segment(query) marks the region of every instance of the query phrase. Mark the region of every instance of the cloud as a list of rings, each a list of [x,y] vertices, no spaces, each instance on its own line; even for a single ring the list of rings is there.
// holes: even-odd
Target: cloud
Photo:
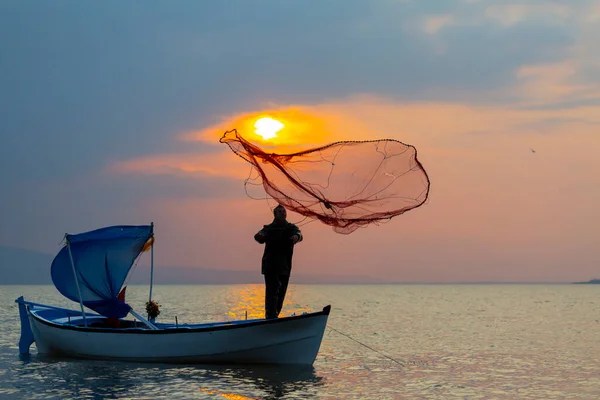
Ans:
[[[519,97],[525,101],[529,101],[539,103],[562,102],[577,99],[580,101],[585,99],[596,98],[600,93],[600,86],[576,81],[577,73],[579,69],[579,63],[575,60],[567,60],[557,63],[537,65],[526,65],[517,69],[516,74],[520,84],[516,87]]]
[[[108,167],[107,171],[112,172],[128,174],[153,175],[194,176],[213,176],[217,177],[242,175],[247,171],[241,168],[239,164],[224,163],[222,153],[209,155],[193,154],[171,154],[148,156],[141,157],[125,161],[117,162]]]
[[[454,19],[452,15],[442,15],[440,16],[432,16],[425,19],[423,26],[423,30],[428,34],[433,35],[445,27],[452,25]]]
[[[491,5],[485,9],[485,16],[490,19],[504,26],[509,27],[522,22],[530,22],[533,20],[540,20],[545,23],[561,25],[574,12],[574,8],[570,5],[557,3],[550,1],[546,1],[533,4],[531,2],[507,4],[495,4]]]

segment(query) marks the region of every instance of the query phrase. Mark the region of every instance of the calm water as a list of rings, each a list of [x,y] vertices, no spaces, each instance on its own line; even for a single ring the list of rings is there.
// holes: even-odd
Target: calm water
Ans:
[[[589,399],[600,398],[600,285],[429,285],[351,286],[291,285],[283,314],[321,308],[327,304],[333,305],[329,323],[336,331],[327,329],[319,356],[313,368],[228,368],[220,367],[149,365],[125,363],[44,359],[36,354],[34,344],[29,359],[19,357],[17,344],[19,335],[18,312],[14,299],[23,294],[26,299],[77,309],[78,305],[64,300],[52,286],[0,286],[0,398],[33,399],[63,398],[210,399],[286,399],[303,398],[336,399]],[[229,286],[155,286],[153,296],[162,306],[159,320],[174,321],[176,314],[180,323],[229,319],[262,317],[263,289],[262,285],[233,285]],[[140,312],[147,297],[148,287],[133,286],[128,288],[127,301]],[[389,359],[343,335],[347,335],[395,360]]]

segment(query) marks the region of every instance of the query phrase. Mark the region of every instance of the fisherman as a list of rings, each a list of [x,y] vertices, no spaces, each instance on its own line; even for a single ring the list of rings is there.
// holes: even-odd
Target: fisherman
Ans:
[[[265,283],[265,319],[277,318],[281,311],[284,302],[292,267],[293,252],[295,244],[303,240],[302,234],[299,228],[294,224],[287,221],[287,211],[283,206],[279,205],[273,209],[274,219],[272,223],[263,227],[254,237],[257,242],[265,245],[262,261],[261,273],[264,275]]]

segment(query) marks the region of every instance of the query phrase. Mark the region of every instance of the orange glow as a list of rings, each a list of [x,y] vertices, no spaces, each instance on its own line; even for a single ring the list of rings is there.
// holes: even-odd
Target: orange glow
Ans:
[[[563,139],[564,145],[555,149],[564,155],[564,146],[575,145],[578,153],[590,151],[594,146],[579,146],[581,139],[575,140],[573,135],[598,144],[596,126],[600,121],[597,107],[586,106],[556,110],[536,109],[531,110],[511,107],[490,107],[448,103],[427,103],[399,104],[376,98],[362,97],[343,103],[324,104],[313,106],[297,106],[257,113],[244,113],[230,116],[222,123],[197,132],[187,133],[184,139],[216,144],[225,131],[234,127],[248,140],[268,152],[280,153],[291,153],[341,140],[366,140],[380,138],[394,138],[416,146],[428,168],[435,174],[439,163],[452,164],[456,158],[464,162],[476,160],[485,161],[498,154],[510,154],[523,148],[549,146],[544,153],[553,149],[549,144]],[[247,178],[251,168],[248,164],[231,157],[231,152],[224,145],[221,152],[209,154],[171,153],[141,157],[114,163],[109,168],[110,172],[155,175],[169,175],[193,178],[214,177],[224,177]],[[275,141],[266,141],[253,131],[255,123],[268,114],[286,127],[280,130]],[[518,164],[511,164],[510,169],[526,168]],[[548,136],[541,140],[540,132],[544,132]],[[546,121],[557,121],[549,125]],[[504,153],[497,153],[501,148]]]
[[[220,393],[221,396],[227,399],[232,400],[251,400],[251,398],[242,395],[234,394]]]
[[[225,131],[235,129],[247,140],[266,150],[279,153],[290,152],[325,144],[348,136],[347,132],[339,130],[340,121],[348,119],[345,115],[341,115],[334,109],[330,111],[327,106],[295,106],[278,109],[265,110],[255,113],[243,113],[229,116],[220,123],[200,131],[188,132],[182,135],[183,140],[211,142],[216,143]],[[276,136],[263,135],[263,124],[272,131],[276,129]]]
[[[200,388],[200,392],[201,391],[208,394],[214,394],[219,395],[224,398],[230,400],[252,400],[254,399],[245,396],[231,393],[226,393],[219,391],[215,390],[211,390],[203,388]]]
[[[279,121],[269,117],[264,117],[257,120],[254,125],[255,129],[255,133],[261,136],[264,140],[268,140],[277,137],[277,133],[282,129],[283,129],[284,125]]]

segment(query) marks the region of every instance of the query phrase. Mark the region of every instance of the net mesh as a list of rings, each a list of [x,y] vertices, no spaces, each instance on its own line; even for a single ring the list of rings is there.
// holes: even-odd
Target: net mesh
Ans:
[[[417,157],[416,147],[391,139],[356,141],[340,141],[323,146],[288,154],[268,153],[245,139],[234,129],[224,133],[219,142],[227,144],[232,151],[252,165],[257,172],[265,192],[277,202],[292,211],[304,216],[316,219],[330,226],[338,233],[350,234],[360,227],[388,220],[423,205],[428,197],[430,185],[429,177]]]

